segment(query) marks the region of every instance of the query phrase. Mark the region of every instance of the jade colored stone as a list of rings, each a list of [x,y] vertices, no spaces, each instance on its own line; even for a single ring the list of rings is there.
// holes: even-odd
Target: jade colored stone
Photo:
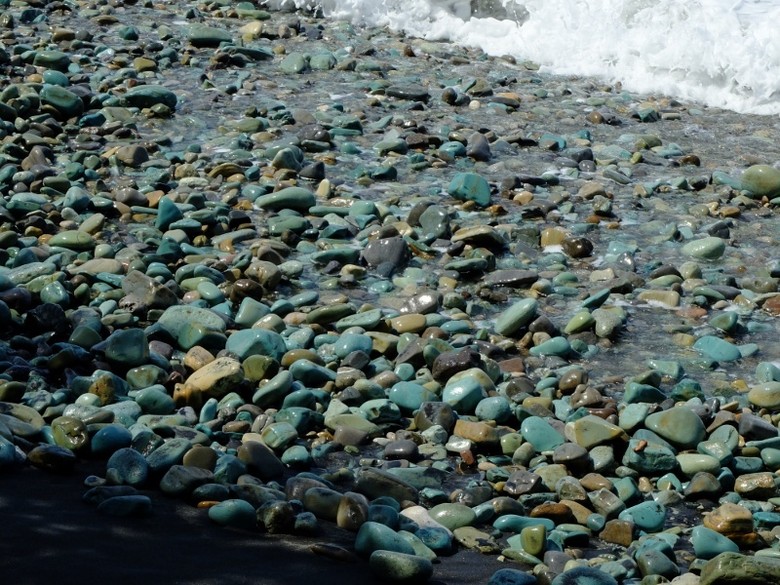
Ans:
[[[472,525],[476,519],[476,514],[471,508],[462,504],[454,503],[444,503],[433,507],[429,512],[430,517],[437,522],[450,530],[454,530],[460,527]]]
[[[245,500],[237,499],[230,499],[218,503],[210,507],[208,513],[209,519],[218,525],[244,529],[251,529],[255,528],[257,524],[256,513],[254,506]]]
[[[490,204],[490,187],[487,181],[481,176],[475,173],[458,173],[452,180],[448,188],[449,195],[456,199],[463,201],[474,201],[478,205],[484,207]]]
[[[175,93],[167,89],[160,86],[150,85],[141,85],[130,89],[124,94],[123,99],[127,105],[142,108],[150,108],[161,103],[171,109],[175,108],[178,100]]]
[[[495,389],[493,382],[485,372],[478,368],[471,368],[453,375],[447,382],[442,393],[442,401],[448,404],[460,414],[471,414],[482,399]]]
[[[693,348],[710,358],[719,362],[729,362],[739,360],[742,356],[737,346],[725,340],[715,336],[706,335],[701,337],[694,343]]]
[[[427,581],[433,574],[432,560],[411,554],[387,550],[376,550],[370,554],[369,565],[372,572],[379,578],[386,581],[404,583],[422,583]]]
[[[770,197],[776,197],[780,192],[780,170],[768,165],[759,164],[751,166],[743,172],[741,179],[741,188],[760,198],[764,196]]]
[[[95,247],[95,242],[93,237],[87,232],[76,230],[65,230],[56,234],[49,239],[48,244],[53,247],[61,247],[79,251],[86,250],[90,250]]]
[[[704,526],[699,525],[693,528],[690,540],[697,558],[709,560],[724,552],[730,552],[739,553],[739,546],[733,541],[725,536],[715,531]]]
[[[236,355],[239,360],[243,360],[252,355],[261,355],[270,357],[279,362],[288,349],[283,337],[274,331],[264,329],[245,329],[240,331],[235,332],[228,337],[225,347],[227,351]]]
[[[286,187],[276,192],[258,197],[253,203],[262,209],[274,210],[291,209],[303,212],[308,212],[310,208],[316,204],[316,198],[314,194],[307,189],[300,187]]]
[[[357,553],[362,556],[369,557],[376,551],[380,550],[387,551],[392,551],[409,555],[414,555],[414,549],[404,538],[399,535],[392,529],[380,523],[367,521],[361,525],[356,536],[354,546]]]
[[[529,349],[529,354],[535,356],[554,356],[563,357],[567,355],[571,352],[572,348],[566,337],[558,336],[550,339]]]
[[[636,505],[625,510],[619,514],[618,519],[633,522],[636,527],[646,532],[658,532],[663,530],[666,514],[666,510],[664,506],[658,503],[652,501],[648,501]]]
[[[708,237],[689,242],[682,247],[682,253],[692,257],[700,259],[713,260],[720,258],[725,253],[726,244],[723,239],[715,237]]]
[[[522,421],[520,432],[524,439],[533,446],[536,452],[552,451],[557,447],[565,443],[565,438],[544,419],[537,416],[531,416]]]
[[[538,300],[531,298],[527,298],[517,302],[497,317],[495,323],[495,329],[498,334],[506,336],[514,335],[537,316]]]
[[[646,418],[645,423],[646,428],[654,432],[671,443],[683,449],[694,448],[706,435],[705,427],[700,417],[688,407],[680,406],[651,414]]]

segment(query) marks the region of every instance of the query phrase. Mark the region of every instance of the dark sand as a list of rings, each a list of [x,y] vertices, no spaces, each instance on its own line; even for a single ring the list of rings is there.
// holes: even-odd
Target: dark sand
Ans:
[[[322,521],[323,534],[316,538],[281,536],[222,528],[210,522],[205,511],[165,496],[156,490],[146,492],[153,500],[154,511],[151,517],[140,519],[110,518],[80,500],[86,489],[82,483],[89,474],[103,474],[105,465],[83,461],[69,475],[54,475],[32,468],[5,473],[0,479],[0,585],[80,585],[104,583],[110,585],[196,584],[201,585],[289,584],[344,585],[371,583],[377,581],[365,561],[350,564],[314,554],[309,548],[314,543],[333,543],[352,550],[354,535]],[[483,556],[470,551],[461,550],[436,565],[431,585],[448,584],[485,583],[496,570],[511,565],[498,562],[495,556]]]

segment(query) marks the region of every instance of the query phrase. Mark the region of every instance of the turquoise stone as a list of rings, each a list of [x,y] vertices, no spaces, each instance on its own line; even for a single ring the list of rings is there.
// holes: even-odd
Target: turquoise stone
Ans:
[[[497,317],[495,323],[495,330],[498,334],[506,336],[511,336],[519,331],[536,317],[538,308],[538,300],[531,298],[527,298],[517,302]]]
[[[125,329],[115,331],[106,339],[105,354],[106,358],[112,363],[126,368],[130,368],[143,365],[148,362],[150,355],[149,347],[145,332],[141,329]]]
[[[476,514],[471,508],[462,504],[454,503],[444,503],[433,507],[429,512],[431,518],[449,530],[472,525],[476,519]]]
[[[623,464],[639,472],[654,475],[658,475],[675,470],[678,466],[677,460],[673,451],[664,445],[649,442],[640,448],[640,441],[636,439],[631,439],[623,459]]]
[[[183,219],[184,215],[176,204],[171,199],[166,196],[162,196],[159,201],[157,211],[158,211],[154,226],[161,231],[166,231],[173,222]]]
[[[228,338],[225,347],[226,350],[234,354],[242,361],[252,355],[262,355],[270,357],[279,362],[288,349],[283,337],[274,331],[264,329],[246,329],[232,333]]]
[[[298,432],[292,425],[286,422],[275,422],[265,427],[261,432],[262,439],[271,449],[285,449],[293,442],[298,439]]]
[[[666,514],[666,510],[664,506],[655,502],[650,501],[640,503],[621,512],[618,517],[620,520],[624,520],[632,522],[641,530],[648,532],[658,532],[663,530]]]
[[[369,557],[376,550],[393,551],[409,555],[414,555],[414,549],[404,538],[399,535],[392,529],[382,524],[375,522],[366,522],[361,525],[356,536],[354,546],[357,553],[362,556]]]
[[[53,85],[45,84],[40,92],[41,103],[50,105],[56,109],[62,119],[67,119],[79,116],[84,113],[84,104],[81,98],[71,91],[59,85]]]
[[[488,392],[495,390],[495,386],[489,376],[479,368],[472,368],[457,373],[448,380],[442,392],[442,401],[448,404],[460,414],[471,414],[482,399],[486,397]]]
[[[533,446],[536,452],[552,451],[557,447],[565,443],[565,438],[557,431],[543,418],[535,416],[531,416],[522,421],[520,432],[524,439]]]
[[[161,103],[171,109],[175,108],[177,104],[177,97],[175,93],[167,89],[160,86],[150,85],[139,85],[127,91],[124,95],[123,100],[127,105],[142,108],[150,108]]]
[[[143,455],[138,451],[129,447],[118,449],[112,454],[107,463],[107,469],[106,473],[107,479],[113,483],[120,485],[141,486],[145,484],[149,476],[149,466]]]
[[[739,552],[739,546],[734,542],[725,536],[715,531],[704,526],[699,525],[693,528],[690,540],[697,558],[709,560],[724,552]]]
[[[164,386],[151,386],[140,390],[135,393],[134,398],[135,402],[140,406],[144,413],[149,414],[156,414],[163,415],[172,413],[175,408],[175,403],[173,399],[165,390]]]
[[[239,499],[230,499],[218,503],[208,509],[208,515],[210,520],[222,526],[245,529],[252,529],[256,527],[257,522],[255,509],[249,502]]]
[[[737,346],[725,340],[715,336],[706,335],[701,337],[694,343],[693,348],[710,358],[719,362],[729,362],[739,360],[742,356]]]
[[[176,437],[167,441],[146,456],[150,471],[156,474],[162,474],[173,465],[181,463],[184,455],[191,447],[190,441],[184,438]]]
[[[262,209],[274,210],[291,209],[305,213],[316,204],[316,197],[310,190],[299,187],[286,187],[276,192],[260,196],[253,203]]]
[[[65,230],[56,234],[49,239],[48,244],[53,247],[62,247],[78,251],[87,250],[92,250],[95,246],[95,240],[89,233],[78,230]]]
[[[490,187],[487,181],[481,176],[475,173],[458,173],[452,180],[448,188],[449,195],[456,199],[463,201],[472,200],[480,206],[485,207],[490,204]]]
[[[538,518],[522,516],[514,514],[508,514],[498,517],[493,523],[493,527],[503,532],[509,532],[520,533],[524,527],[531,526],[542,525],[548,530],[553,530],[556,524],[551,520],[547,518]]]
[[[388,399],[394,403],[405,413],[411,413],[419,409],[424,402],[429,402],[438,400],[437,394],[417,383],[413,382],[398,382],[391,387],[387,393]]]
[[[504,396],[493,396],[481,400],[477,405],[475,409],[475,414],[481,420],[486,421],[493,420],[500,424],[507,422],[513,416],[513,412],[509,402]]]
[[[564,357],[571,352],[572,348],[567,339],[561,336],[557,336],[545,341],[537,346],[531,347],[528,354],[535,356],[553,356]]]
[[[130,446],[132,439],[132,434],[127,428],[119,424],[114,423],[105,426],[99,430],[92,436],[91,443],[91,453],[99,455],[107,455],[113,453],[119,449]]]
[[[425,583],[433,574],[433,566],[431,560],[417,556],[412,553],[408,554],[401,552],[385,550],[376,550],[370,554],[369,566],[373,573],[380,579],[392,582],[405,583]]]
[[[294,379],[309,387],[320,388],[328,382],[336,381],[336,372],[306,359],[301,359],[296,361],[290,366],[289,371]]]
[[[678,447],[683,449],[694,448],[706,435],[705,427],[700,417],[688,407],[681,406],[654,413],[648,416],[645,421],[646,428],[653,431],[660,436]]]
[[[150,497],[143,495],[128,495],[111,497],[99,503],[97,509],[99,513],[106,515],[118,517],[144,517],[149,516],[152,512],[152,503]]]
[[[503,568],[496,571],[490,578],[487,583],[487,585],[537,585],[537,580],[536,576],[528,572],[519,569]]]

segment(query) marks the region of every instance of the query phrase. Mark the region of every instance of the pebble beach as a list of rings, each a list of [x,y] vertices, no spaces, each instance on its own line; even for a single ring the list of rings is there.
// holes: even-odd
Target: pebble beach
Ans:
[[[533,63],[325,18],[315,11],[276,11],[255,2],[0,1],[0,513],[30,556],[3,542],[0,572],[14,583],[40,583],[71,567],[66,583],[98,575],[95,554],[120,572],[115,582],[237,583],[371,582],[513,585],[691,585],[762,584],[780,581],[780,239],[778,235],[780,128],[777,117],[742,114],[663,96],[639,95],[598,79],[546,75]],[[189,559],[157,557],[168,548],[188,551]],[[224,572],[203,561],[212,555],[226,560]]]

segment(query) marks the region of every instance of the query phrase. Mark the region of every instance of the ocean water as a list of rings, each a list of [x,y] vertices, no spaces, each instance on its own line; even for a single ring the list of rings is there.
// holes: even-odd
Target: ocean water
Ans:
[[[356,24],[388,27],[416,37],[479,47],[490,55],[511,55],[520,60],[530,60],[540,65],[543,71],[554,74],[593,76],[609,82],[621,82],[625,89],[643,94],[664,95],[745,113],[780,115],[780,0],[267,0],[274,7],[319,7],[327,17],[349,20]]]

